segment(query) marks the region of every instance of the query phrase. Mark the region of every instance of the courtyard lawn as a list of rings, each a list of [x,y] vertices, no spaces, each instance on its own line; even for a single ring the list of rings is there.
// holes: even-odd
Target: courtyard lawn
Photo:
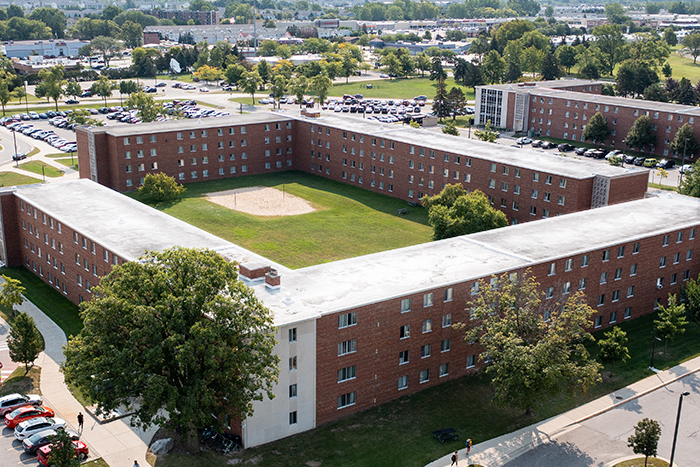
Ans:
[[[71,168],[76,171],[79,170],[78,161],[77,156],[72,159],[70,158],[56,159],[56,163],[57,162],[63,165]]]
[[[32,184],[41,182],[41,180],[35,178],[12,172],[0,172],[0,187]]]
[[[83,327],[82,321],[79,315],[78,307],[67,299],[55,288],[46,283],[32,272],[24,267],[18,267],[10,268],[4,267],[0,269],[0,274],[8,276],[21,281],[26,290],[24,296],[39,308],[65,332],[66,336],[77,335]]]
[[[258,175],[188,184],[186,193],[179,201],[155,205],[156,208],[220,237],[242,246],[291,268],[298,268],[428,242],[433,231],[427,224],[427,212],[421,207],[409,207],[405,201],[301,172],[282,172],[265,175]],[[228,209],[206,200],[203,194],[251,186],[264,186],[273,187],[304,198],[318,210],[304,215],[278,217],[259,217]],[[408,208],[408,214],[397,216],[397,209]],[[138,198],[138,194],[134,192],[130,195]]]
[[[20,164],[20,168],[40,175],[44,175],[47,177],[60,177],[64,175],[63,171],[52,166],[38,161],[31,161],[24,163]]]
[[[488,405],[493,393],[487,377],[479,373],[457,379],[323,426],[314,430],[234,454],[238,458],[270,467],[283,467],[291,465],[311,465],[361,467],[387,466],[420,467],[459,448],[463,450],[465,438],[470,437],[477,444],[551,417],[607,394],[653,374],[648,368],[651,351],[651,334],[656,313],[621,323],[628,336],[631,359],[624,364],[616,364],[613,379],[609,378],[609,366],[604,369],[604,380],[586,394],[569,397],[543,398],[544,402],[532,417],[525,417],[521,411],[494,407]],[[661,355],[663,345],[658,346],[654,364],[658,368],[665,369],[700,354],[700,325],[690,322],[685,333],[669,346],[667,355]],[[182,465],[193,467],[224,467],[231,458],[208,452],[201,455],[172,454],[158,458],[156,467],[174,467]],[[440,444],[432,436],[431,431],[453,426],[460,436],[457,441]],[[597,345],[593,344],[588,347],[597,356]],[[594,333],[596,339],[600,339],[604,331]]]
[[[366,98],[377,98],[410,99],[419,95],[425,95],[429,99],[433,99],[436,93],[437,82],[429,80],[429,78],[414,77],[416,78],[400,78],[380,80],[373,80],[353,82],[346,84],[334,84],[329,91],[329,95],[337,97],[347,94],[354,95],[358,93],[362,94]],[[447,77],[446,84],[448,91],[455,86],[459,87],[465,93],[467,100],[471,101],[475,100],[474,89],[465,87],[456,83],[452,77]],[[366,89],[368,84],[372,84],[372,89]]]
[[[694,86],[700,79],[700,60],[695,64],[693,63],[693,59],[684,57],[679,55],[678,51],[681,47],[676,45],[668,59],[668,62],[672,68],[672,77],[677,80],[679,80],[684,77],[690,80]],[[659,76],[662,81],[665,79],[659,71]]]

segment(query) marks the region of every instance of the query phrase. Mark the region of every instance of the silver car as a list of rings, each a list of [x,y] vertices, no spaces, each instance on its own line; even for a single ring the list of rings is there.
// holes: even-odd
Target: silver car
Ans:
[[[62,419],[53,417],[40,417],[32,419],[20,423],[15,429],[15,437],[20,440],[23,440],[38,432],[50,429],[64,428],[66,425],[66,421]]]

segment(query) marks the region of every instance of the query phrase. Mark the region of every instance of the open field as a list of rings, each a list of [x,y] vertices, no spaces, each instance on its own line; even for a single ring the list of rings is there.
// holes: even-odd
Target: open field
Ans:
[[[39,179],[19,174],[12,172],[0,172],[0,186],[6,186],[25,185],[29,184],[40,183],[42,179]]]
[[[38,161],[31,161],[29,162],[21,163],[20,168],[40,175],[44,175],[47,177],[60,177],[64,175],[64,172],[50,165],[44,164]]]
[[[431,99],[435,96],[437,83],[426,78],[415,77],[413,78],[403,78],[387,79],[379,81],[375,80],[353,82],[346,84],[334,84],[329,91],[329,96],[341,96],[344,94],[349,94],[353,95],[358,93],[362,94],[366,98],[394,98],[411,99],[416,96],[420,95],[424,95]],[[448,91],[454,86],[459,87],[465,93],[467,100],[471,101],[475,100],[474,89],[465,87],[455,83],[453,77],[448,77],[446,83]],[[371,84],[374,88],[370,89],[365,88],[367,84]]]
[[[682,46],[677,46],[672,48],[672,52],[668,59],[668,62],[672,68],[672,77],[677,80],[679,80],[684,77],[690,80],[694,86],[700,79],[700,62],[694,65],[692,58],[681,57],[678,52]],[[659,72],[659,77],[663,82],[664,78],[663,75]]]
[[[250,176],[189,184],[183,198],[176,202],[159,204],[156,208],[220,237],[242,246],[291,268],[296,268],[423,243],[430,240],[431,229],[427,224],[427,213],[422,207],[408,207],[405,201],[300,172],[283,172],[261,176]],[[318,210],[309,214],[281,217],[259,217],[231,210],[206,200],[205,194],[251,186],[263,186],[274,187],[305,199]],[[408,215],[398,217],[397,209],[408,208]],[[131,196],[138,198],[138,194],[134,191]]]
[[[482,374],[464,377],[391,402],[299,435],[243,451],[233,456],[244,461],[256,459],[258,464],[268,467],[285,467],[291,465],[308,465],[362,467],[384,466],[389,467],[420,467],[463,446],[465,438],[470,437],[477,443],[508,433],[558,414],[614,391],[653,374],[648,368],[651,349],[651,333],[656,315],[650,314],[619,325],[628,333],[631,359],[624,364],[617,363],[613,379],[609,379],[609,366],[604,369],[604,380],[586,394],[569,397],[543,398],[543,403],[532,417],[525,417],[521,411],[493,407],[488,404],[493,394],[487,377]],[[690,322],[685,333],[669,346],[667,355],[660,355],[663,346],[657,346],[655,367],[665,369],[700,354],[700,325]],[[225,467],[230,458],[206,452],[199,456],[173,454],[159,458],[156,467],[174,467],[184,465],[191,467]],[[433,430],[453,426],[459,435],[459,441],[440,444],[430,435]],[[593,355],[597,355],[597,345],[588,345]],[[597,340],[602,337],[603,331],[594,334]]]

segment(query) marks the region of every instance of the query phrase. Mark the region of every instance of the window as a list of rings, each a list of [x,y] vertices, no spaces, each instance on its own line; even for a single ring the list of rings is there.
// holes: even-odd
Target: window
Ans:
[[[448,327],[452,325],[452,315],[453,314],[449,313],[442,316],[442,326],[443,328]]]
[[[674,256],[673,260],[673,264],[678,264],[680,261],[680,253],[675,253]]]
[[[573,258],[572,258],[565,260],[565,271],[571,271],[573,268]]]
[[[421,346],[421,358],[423,358],[430,357],[431,353],[431,346],[430,344],[426,344],[426,345]]]
[[[447,302],[452,301],[453,299],[453,288],[451,287],[449,288],[447,288],[444,293],[444,301]]]
[[[693,251],[694,250],[690,249],[688,251],[687,249],[686,260],[687,261],[688,261],[692,259],[693,255]]]
[[[338,370],[338,383],[353,379],[356,377],[356,365],[354,365]]]
[[[584,255],[581,260],[581,267],[587,267],[589,263],[589,255]]]
[[[408,384],[408,378],[405,374],[405,376],[399,377],[398,382],[398,389],[401,390],[407,388]]]
[[[422,326],[422,332],[424,333],[431,332],[432,330],[432,319],[427,319],[423,321]]]
[[[611,324],[616,322],[617,312],[615,311],[610,314],[609,323]]]
[[[403,351],[402,350],[399,354],[399,365],[404,364],[409,362],[409,351],[407,350]]]
[[[339,314],[338,328],[344,328],[350,326],[357,325],[357,311],[340,315]]]
[[[422,383],[429,381],[430,373],[429,369],[425,369],[420,372],[419,382]]]
[[[289,371],[293,371],[297,369],[297,356],[294,356],[289,358]]]
[[[555,275],[556,267],[556,263],[551,263],[548,268],[548,275],[550,276]]]
[[[441,342],[441,352],[446,352],[450,350],[451,346],[451,342],[449,338],[447,339],[443,339]]]
[[[404,325],[400,327],[400,339],[409,338],[410,336],[410,325]]]
[[[495,163],[491,163],[490,168],[490,172],[495,173],[497,168],[497,164]]]
[[[607,283],[608,273],[606,272],[602,272],[600,278],[600,284],[605,284]]]
[[[689,239],[691,240],[695,239],[696,235],[696,228],[694,228],[690,230],[690,232]]]
[[[353,405],[355,404],[356,396],[356,392],[353,391],[353,392],[339,396],[337,400],[337,407],[338,409]]]
[[[433,306],[433,292],[424,294],[423,299],[423,307],[429,307]]]
[[[620,280],[622,277],[622,268],[617,268],[615,272],[615,280]]]
[[[632,254],[636,254],[639,253],[640,247],[640,242],[635,242],[633,245],[633,249]]]
[[[683,239],[683,233],[682,231],[677,233],[677,243],[681,243]]]
[[[289,340],[290,343],[297,342],[297,328],[293,328],[288,330]]]
[[[411,299],[409,298],[405,298],[407,299],[402,299],[401,304],[401,312],[407,312],[411,310]]]
[[[660,258],[660,266],[658,267],[662,268],[666,266],[666,258],[665,256]]]
[[[579,285],[578,289],[581,290],[586,290],[587,278],[581,278],[579,281]]]
[[[563,294],[567,294],[571,292],[571,282],[566,282],[563,287]]]
[[[618,249],[617,257],[620,258],[624,257],[625,247],[623,246],[619,246]]]
[[[124,145],[130,145],[130,139],[129,137],[125,137],[123,140]]]
[[[595,318],[595,327],[597,328],[602,326],[602,316],[599,316]]]
[[[630,268],[630,276],[635,276],[637,273],[637,264],[632,264]]]
[[[547,287],[545,296],[547,300],[553,298],[554,292],[554,287],[552,286],[548,287]]]
[[[559,183],[560,188],[566,188],[566,186],[567,180],[564,178],[560,178],[560,185]]]
[[[621,291],[617,290],[613,292],[612,297],[612,302],[616,302],[620,300],[619,299],[620,292]]]
[[[297,411],[294,411],[289,413],[289,425],[293,425],[297,424]]]
[[[445,364],[441,364],[439,369],[440,373],[439,375],[440,377],[447,376],[449,373],[449,363],[443,363]]]
[[[600,294],[598,298],[597,306],[601,306],[604,305],[605,301],[605,294]]]
[[[670,236],[668,234],[663,236],[662,246],[668,246],[669,242],[669,238]]]
[[[630,298],[634,296],[635,286],[629,286],[627,292],[627,298]]]
[[[338,344],[338,356],[347,355],[345,354],[353,353],[357,351],[357,344],[356,339],[344,341]]]
[[[538,190],[532,190],[531,193],[531,198],[536,199],[537,199],[538,195]]]

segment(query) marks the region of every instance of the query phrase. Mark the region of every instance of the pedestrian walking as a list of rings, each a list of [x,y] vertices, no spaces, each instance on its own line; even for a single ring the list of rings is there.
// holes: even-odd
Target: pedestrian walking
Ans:
[[[472,447],[472,440],[473,439],[469,438],[466,441],[465,445],[466,447],[466,454],[469,455],[471,447]]]
[[[77,418],[79,430],[82,431],[83,429],[84,421],[84,417],[82,413],[83,412],[79,412]]]
[[[137,460],[134,460],[134,462],[133,467],[140,467],[140,466]]]
[[[452,461],[451,466],[458,466],[458,451],[456,450],[452,456],[451,459]]]

